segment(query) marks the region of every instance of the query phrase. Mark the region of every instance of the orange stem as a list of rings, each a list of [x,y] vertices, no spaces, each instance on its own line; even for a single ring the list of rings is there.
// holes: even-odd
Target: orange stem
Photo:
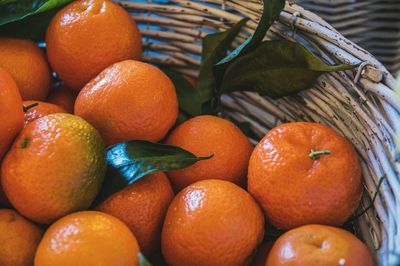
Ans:
[[[311,150],[309,154],[309,157],[313,160],[319,159],[321,155],[327,155],[331,154],[331,151],[329,150],[323,150],[317,151]]]
[[[39,105],[39,103],[35,102],[37,103],[33,103],[27,106],[24,106],[23,104],[23,109],[24,113],[28,112],[30,109]]]

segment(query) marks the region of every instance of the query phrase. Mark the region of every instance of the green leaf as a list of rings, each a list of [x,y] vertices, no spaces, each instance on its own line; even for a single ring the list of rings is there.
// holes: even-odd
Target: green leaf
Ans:
[[[191,165],[199,161],[211,158],[213,155],[202,157],[197,157],[191,153],[179,147],[169,145],[154,143],[146,141],[135,140],[117,144],[107,149],[106,155],[108,166],[107,174],[103,184],[102,189],[93,204],[94,207],[107,199],[111,195],[127,187],[142,177],[157,172],[163,172],[181,169]]]
[[[66,4],[73,0],[19,0],[17,1],[5,1],[7,2],[2,1],[2,7],[0,11],[0,26],[8,23],[24,19],[24,18],[47,11]]]
[[[0,26],[0,36],[14,37],[17,38],[31,39],[35,41],[43,41],[45,38],[45,33],[48,25],[53,16],[64,6],[58,6],[54,8],[25,18],[21,20],[17,20],[13,22]],[[0,19],[4,18],[0,14]],[[3,6],[0,12],[2,13]],[[66,3],[71,1],[65,1]],[[1,7],[1,1],[0,4]]]
[[[196,116],[202,114],[202,103],[199,92],[181,75],[175,72],[169,71],[163,69],[164,73],[171,79],[175,86],[178,99],[179,107],[181,111],[192,116]]]
[[[224,65],[228,63],[237,57],[241,55],[251,51],[258,47],[258,46],[262,41],[271,25],[279,18],[279,16],[285,5],[285,0],[263,0],[263,13],[259,23],[254,33],[249,37],[239,46],[227,56],[220,61],[219,61],[217,65]]]
[[[109,195],[118,191],[131,184],[143,176],[157,172],[163,172],[181,169],[191,165],[201,160],[210,159],[213,155],[202,157],[197,157],[193,154],[181,148],[171,145],[161,144],[138,140],[134,140],[117,144],[111,147],[107,151],[107,162],[111,171],[112,175],[107,175],[105,187],[107,191],[103,192],[101,198],[104,199]],[[113,170],[115,170],[119,173],[116,176]]]
[[[231,47],[233,41],[247,21],[247,18],[243,19],[228,30],[227,31],[208,35],[203,39],[203,58],[200,70],[198,89],[202,97],[203,103],[203,113],[216,113],[219,111],[220,101],[219,101],[221,81],[228,66],[233,59],[256,48],[264,37],[268,29],[279,16],[285,4],[285,0],[264,0],[264,11],[259,23],[253,35],[246,39],[247,40],[228,55],[226,54]]]
[[[16,0],[0,0],[0,6],[11,3],[16,2],[18,1]]]
[[[139,260],[139,266],[152,266],[152,265],[146,258],[143,254],[139,252],[137,255]]]
[[[22,20],[14,22],[4,25],[0,27],[0,36],[14,37],[17,38],[30,39],[36,41],[43,41],[45,38],[45,34],[48,24],[53,16],[54,16],[57,10],[51,10],[46,12],[33,16],[28,17]]]
[[[295,94],[303,90],[308,89],[315,83],[317,79],[322,73],[327,72],[347,70],[354,68],[356,66],[340,64],[331,66],[327,64],[313,54],[300,44],[298,43],[286,40],[264,42],[255,50],[234,60],[227,69],[222,81],[221,92],[244,91],[256,91],[274,98],[278,98]]]
[[[203,38],[202,55],[202,62],[200,68],[200,72],[198,82],[197,89],[201,96],[202,102],[204,103],[212,99],[215,95],[216,85],[216,81],[214,77],[213,70],[213,66],[220,60],[225,57],[228,51],[231,47],[233,41],[247,21],[249,19],[245,18],[236,24],[226,31],[210,34]]]

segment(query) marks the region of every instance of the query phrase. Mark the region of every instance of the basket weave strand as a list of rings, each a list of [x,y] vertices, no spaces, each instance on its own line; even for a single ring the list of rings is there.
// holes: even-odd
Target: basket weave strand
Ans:
[[[400,10],[400,2],[396,0],[344,0],[340,1],[314,0],[296,0],[296,2],[306,8],[315,12],[330,23],[345,36],[366,49],[376,56],[380,61],[386,65],[392,73],[396,73],[400,68],[400,16],[398,15]]]
[[[331,64],[339,63],[362,64],[359,68],[350,71],[325,74],[321,76],[313,87],[298,95],[275,100],[250,92],[236,92],[222,96],[223,115],[235,121],[245,121],[250,123],[254,143],[264,136],[269,129],[282,122],[301,121],[313,121],[325,124],[333,128],[352,142],[358,151],[362,166],[365,187],[358,214],[372,204],[366,212],[355,220],[355,230],[371,250],[375,251],[380,265],[400,265],[400,183],[398,175],[400,171],[399,156],[395,143],[396,135],[395,129],[400,125],[400,102],[393,90],[395,80],[382,64],[367,52],[344,37],[327,23],[314,14],[288,1],[279,19],[267,33],[266,39],[294,38],[304,44],[319,57]],[[203,1],[173,0],[154,0],[148,2],[126,1],[118,1],[140,25],[144,40],[145,53],[144,60],[159,65],[169,66],[168,68],[193,77],[198,75],[201,52],[201,39],[209,33],[224,30],[244,17],[251,18],[235,42],[236,46],[253,32],[262,13],[262,2],[254,0],[207,0]]]

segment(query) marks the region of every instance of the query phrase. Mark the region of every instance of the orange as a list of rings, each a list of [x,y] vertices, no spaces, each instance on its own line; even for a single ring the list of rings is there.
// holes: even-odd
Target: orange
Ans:
[[[249,265],[254,266],[265,266],[266,261],[270,251],[271,250],[274,243],[274,241],[265,241],[258,247],[257,252],[254,257],[251,264]]]
[[[274,226],[280,229],[288,229],[312,223],[340,226],[348,219],[358,206],[361,195],[361,170],[357,155],[351,143],[326,126],[316,123],[298,122],[283,124],[269,131],[256,147],[250,158],[248,181],[248,190],[256,199],[262,207],[266,216]],[[311,156],[312,150],[316,156]],[[320,150],[322,155],[317,156]]]
[[[122,220],[131,230],[136,237],[143,253],[147,256],[149,256],[159,249],[160,245],[162,225],[169,204],[172,200],[174,196],[170,183],[167,177],[164,173],[156,173],[142,178],[123,190],[111,196],[98,207],[98,210],[108,213]]]
[[[44,116],[55,113],[66,113],[66,111],[62,108],[58,106],[53,104],[40,101],[23,101],[23,105],[25,113],[25,125],[43,116]]]
[[[203,180],[188,186],[177,195],[169,206],[162,231],[162,252],[168,265],[173,266],[200,266],[227,265],[234,266],[248,265],[256,248],[263,238],[264,232],[264,217],[260,208],[255,201],[245,190],[230,182],[222,180]]]
[[[33,262],[36,249],[40,241],[42,234],[41,228],[29,221],[13,210],[7,209],[0,209],[0,265],[5,266],[28,266],[33,265]]]
[[[175,189],[179,190],[199,180],[212,179],[221,179],[233,182],[239,185],[245,185],[247,172],[248,163],[253,147],[244,134],[232,122],[215,116],[205,115],[198,116],[186,121],[173,130],[167,140],[167,144],[178,146],[193,153],[197,156],[206,156],[214,153],[214,157],[208,160],[200,161],[191,166],[181,170],[173,171],[169,172],[168,175]]]
[[[5,38],[0,38],[0,67],[1,67],[11,74],[17,84],[22,97],[25,100],[44,100],[49,92],[51,75],[45,56],[38,46],[35,45],[32,41],[19,39]]]
[[[50,93],[46,101],[48,102],[59,106],[65,110],[69,113],[73,113],[76,96],[73,92],[66,87],[65,86],[61,86],[61,87],[54,88]]]
[[[146,140],[155,142],[161,140],[175,123],[178,111],[178,105],[175,87],[169,78],[159,69],[149,64],[131,60],[127,60],[114,64],[106,69],[84,87],[77,97],[75,105],[75,114],[82,117],[99,130],[107,145],[110,145],[129,140]]]
[[[7,151],[12,142],[24,125],[24,115],[22,107],[22,100],[16,84],[12,77],[7,72],[0,68],[0,125],[0,161]]]
[[[49,223],[71,212],[88,208],[99,191],[103,181],[106,166],[105,157],[105,147],[99,134],[93,127],[81,118],[68,114],[52,114],[40,118],[28,124],[19,135],[2,163],[1,180],[3,189],[13,206],[23,215],[39,223]]]
[[[107,0],[80,0],[69,4],[55,15],[49,24],[46,35],[47,55],[51,66],[61,79],[72,89],[79,90],[88,82],[103,70],[110,65],[117,62],[128,59],[140,59],[142,51],[141,36],[138,28],[127,12],[117,4]]]
[[[85,265],[108,266],[114,265],[123,266],[139,266],[138,258],[139,248],[138,244],[134,236],[126,225],[115,217],[104,213],[93,211],[82,211],[65,216],[51,225],[44,235],[38,247],[35,258],[35,266],[55,266]]]
[[[374,266],[375,262],[367,247],[358,239],[353,235],[345,230],[329,226],[321,225],[306,225],[301,227],[291,230],[282,235],[275,243],[272,248],[267,259],[265,266],[301,266],[305,265],[326,266],[339,266],[343,265],[350,266]]]

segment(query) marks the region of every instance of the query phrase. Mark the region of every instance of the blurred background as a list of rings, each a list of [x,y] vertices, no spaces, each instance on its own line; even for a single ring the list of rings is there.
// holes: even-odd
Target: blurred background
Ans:
[[[345,36],[365,49],[374,55],[394,74],[400,70],[400,0],[295,0],[294,2],[316,13],[323,18]]]

